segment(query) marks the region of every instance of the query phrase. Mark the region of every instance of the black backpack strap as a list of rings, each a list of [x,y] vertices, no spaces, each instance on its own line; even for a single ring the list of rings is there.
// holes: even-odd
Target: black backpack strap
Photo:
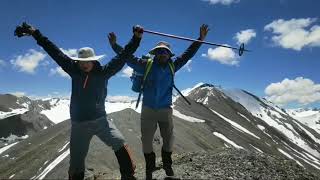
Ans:
[[[189,100],[188,102],[188,100],[181,92],[175,85],[174,83],[173,86],[173,87],[181,96],[190,106],[191,104]]]
[[[171,61],[169,61],[169,65],[172,75],[173,87],[182,97],[190,106],[191,104],[188,100],[181,92],[175,85],[174,80],[175,70],[174,63]]]

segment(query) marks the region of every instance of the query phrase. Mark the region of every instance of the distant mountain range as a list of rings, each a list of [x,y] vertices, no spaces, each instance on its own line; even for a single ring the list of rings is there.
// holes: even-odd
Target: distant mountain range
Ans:
[[[226,148],[266,155],[290,160],[300,168],[299,172],[305,171],[309,173],[320,174],[320,111],[316,109],[299,109],[289,110],[283,109],[264,99],[256,96],[244,90],[236,89],[228,90],[209,84],[201,83],[182,92],[191,101],[191,105],[186,104],[182,97],[178,96],[174,98],[173,108],[176,143],[175,141],[175,154],[190,152],[207,152],[211,154]],[[66,170],[68,166],[70,123],[69,118],[69,100],[56,98],[37,100],[31,100],[26,97],[18,97],[6,94],[0,96],[0,148],[0,178],[67,178]],[[128,97],[118,97],[106,102],[106,108],[108,115],[125,136],[139,165],[143,165],[143,158],[141,152],[139,114],[142,108],[135,109],[135,99]],[[87,166],[95,176],[112,174],[117,178],[117,164],[112,151],[96,138],[93,138],[87,160]],[[160,135],[158,131],[154,140],[156,152],[159,156],[161,141]],[[188,178],[182,172],[181,177]],[[238,179],[243,176],[233,176]],[[30,160],[34,162],[29,166]],[[220,176],[207,176],[211,178]]]

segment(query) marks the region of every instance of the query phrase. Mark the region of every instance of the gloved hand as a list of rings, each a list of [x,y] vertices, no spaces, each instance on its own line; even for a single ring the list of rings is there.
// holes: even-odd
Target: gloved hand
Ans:
[[[14,34],[16,36],[20,38],[21,37],[25,36],[29,36],[33,34],[36,30],[33,26],[30,25],[25,22],[23,22],[22,25],[16,27]]]
[[[203,41],[207,35],[207,34],[209,30],[208,25],[207,24],[203,24],[200,28],[200,40]]]
[[[142,26],[138,25],[135,25],[133,28],[133,32],[136,37],[141,38],[142,38],[143,32],[144,31]]]
[[[108,39],[111,46],[115,45],[117,40],[117,38],[114,32],[112,32],[108,34]]]

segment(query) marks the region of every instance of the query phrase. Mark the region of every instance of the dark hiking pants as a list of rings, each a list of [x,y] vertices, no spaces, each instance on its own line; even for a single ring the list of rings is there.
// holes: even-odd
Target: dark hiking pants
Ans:
[[[115,152],[124,146],[125,141],[123,136],[119,130],[116,127],[113,122],[108,120],[105,116],[92,121],[78,122],[72,121],[71,133],[70,142],[70,161],[69,174],[79,173],[84,172],[85,168],[85,159],[88,152],[90,142],[93,136],[94,135],[98,136],[105,144],[111,147]]]
[[[163,140],[163,145],[162,149],[167,152],[172,152],[173,146],[174,136],[173,131],[172,110],[172,108],[154,109],[144,106],[142,107],[141,116],[141,137],[143,149],[143,152],[147,154],[153,152],[153,141],[154,135],[157,129],[158,124],[159,125],[160,133]]]

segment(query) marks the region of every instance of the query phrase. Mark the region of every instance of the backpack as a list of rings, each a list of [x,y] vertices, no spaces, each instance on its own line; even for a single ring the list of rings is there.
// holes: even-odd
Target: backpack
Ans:
[[[153,61],[153,59],[152,58],[148,58],[147,61],[144,74],[139,73],[136,71],[133,72],[131,77],[130,78],[132,82],[132,87],[131,89],[135,92],[139,93],[138,98],[136,105],[136,109],[139,105],[141,95],[143,91],[146,79],[152,67]],[[171,61],[168,63],[172,76],[173,81],[174,79],[175,70],[174,63]],[[173,82],[173,88],[175,88],[180,95],[184,98],[189,105],[191,105],[191,104],[183,95],[177,88],[174,83],[174,81]]]
[[[132,76],[130,78],[132,82],[132,87],[131,89],[135,92],[139,93],[143,91],[144,85],[144,84],[149,73],[152,67],[153,61],[150,57],[148,60],[147,58],[147,63],[146,65],[145,72],[146,73],[142,74],[136,71],[133,71]],[[172,61],[171,62],[170,60],[169,65],[171,72],[172,76],[174,76],[174,65]]]

